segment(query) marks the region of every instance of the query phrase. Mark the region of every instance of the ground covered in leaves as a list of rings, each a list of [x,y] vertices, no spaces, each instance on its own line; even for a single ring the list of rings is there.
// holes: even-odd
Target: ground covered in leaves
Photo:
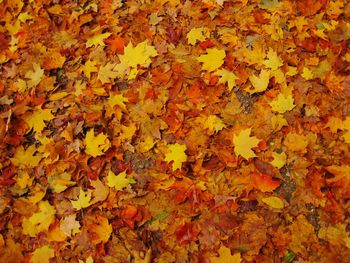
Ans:
[[[350,3],[346,0],[201,0],[197,1],[181,0],[65,0],[0,0],[0,262],[77,262],[81,263],[104,262],[178,262],[231,263],[250,262],[350,262],[350,157],[349,153],[350,135]]]

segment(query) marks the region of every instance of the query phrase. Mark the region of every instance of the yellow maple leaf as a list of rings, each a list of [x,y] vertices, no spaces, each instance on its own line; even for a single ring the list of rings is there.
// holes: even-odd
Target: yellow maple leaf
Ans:
[[[284,208],[284,204],[283,200],[282,200],[279,198],[275,196],[269,196],[271,197],[262,198],[262,202],[263,202],[269,206],[276,209],[280,209]]]
[[[215,73],[215,75],[220,76],[219,83],[222,84],[227,83],[228,87],[230,92],[236,84],[235,82],[238,78],[239,79],[234,73],[230,71],[225,69],[220,69],[222,70],[217,70]]]
[[[154,46],[150,45],[148,45],[148,41],[146,39],[146,41],[139,43],[134,48],[131,42],[127,43],[129,44],[124,48],[124,54],[119,56],[120,61],[128,66],[132,68],[137,68],[138,64],[139,65],[143,67],[148,67],[152,61],[151,62],[151,57],[154,57],[158,55],[158,54]]]
[[[116,175],[111,171],[109,171],[108,175],[106,178],[107,182],[106,182],[109,187],[113,188],[113,186],[116,190],[120,191],[124,188],[131,184],[137,183],[136,182],[131,176],[127,176],[126,171],[124,171]]]
[[[79,221],[76,221],[76,214],[72,214],[65,217],[60,220],[60,230],[65,234],[70,237],[80,232],[80,226],[81,228]]]
[[[32,114],[25,118],[25,120],[29,126],[31,130],[32,127],[33,129],[33,130],[39,133],[46,127],[46,124],[43,122],[52,120],[55,116],[52,114],[50,109],[45,109],[37,108]]]
[[[339,118],[331,116],[328,120],[326,126],[325,124],[325,128],[330,128],[330,131],[333,133],[337,133],[339,129],[340,130],[343,130],[344,128],[344,124],[341,118]]]
[[[81,263],[94,263],[94,261],[92,257],[90,255],[86,260],[85,262],[84,261],[79,259],[79,261],[77,262]]]
[[[97,245],[99,243],[106,243],[109,239],[112,232],[112,227],[109,223],[108,219],[95,213],[95,214],[88,216],[84,222],[84,226],[86,226],[89,230],[89,234],[90,240],[93,245]]]
[[[202,70],[213,71],[219,68],[224,63],[224,59],[226,55],[225,51],[224,50],[220,50],[216,48],[210,48],[206,49],[206,51],[208,53],[197,58],[198,61],[203,63],[202,68]]]
[[[204,127],[208,129],[210,134],[214,133],[212,132],[217,132],[221,130],[226,127],[222,120],[218,117],[215,115],[209,115],[208,117],[207,115],[206,121],[204,123]]]
[[[205,27],[200,27],[198,28],[193,28],[189,31],[187,35],[188,43],[192,45],[194,45],[198,42],[196,41],[203,41],[207,38],[209,37],[210,33],[209,29]]]
[[[101,66],[98,72],[98,78],[101,82],[103,84],[107,83],[111,83],[114,79],[118,77],[119,73],[115,70],[116,64],[111,63],[107,62],[104,66]]]
[[[98,72],[98,68],[96,66],[97,62],[95,61],[90,60],[86,61],[84,65],[80,68],[83,73],[84,71],[84,75],[89,79],[91,78],[91,73],[96,72]]]
[[[222,245],[221,245],[218,251],[219,255],[219,257],[211,257],[210,260],[211,263],[239,263],[242,261],[240,253],[236,253],[233,255],[231,255],[231,253],[230,249]]]
[[[87,39],[86,46],[86,48],[88,48],[93,46],[97,47],[98,46],[102,46],[103,48],[106,44],[105,45],[104,40],[108,38],[111,34],[112,33],[107,32],[105,33],[103,33],[95,35]]]
[[[13,164],[19,168],[28,166],[29,167],[33,167],[37,166],[43,157],[40,155],[34,155],[37,150],[34,144],[30,146],[25,150],[22,145],[17,148],[13,158],[10,159]]]
[[[103,153],[109,149],[111,145],[109,140],[108,140],[107,136],[102,133],[101,133],[96,136],[94,134],[94,129],[92,129],[87,132],[85,139],[85,141],[86,147],[85,152],[90,155],[94,157],[95,157],[105,154]]]
[[[303,70],[302,74],[300,75],[306,80],[310,80],[314,78],[314,75],[312,71],[308,68],[304,67]]]
[[[262,69],[259,75],[260,76],[253,75],[249,77],[249,79],[253,87],[253,89],[246,89],[247,92],[251,94],[261,92],[266,90],[268,86],[270,78],[270,72],[266,70]]]
[[[267,58],[264,62],[263,64],[267,67],[271,69],[272,70],[276,70],[283,65],[283,64],[282,60],[278,57],[277,53],[272,49],[270,48],[267,54]]]
[[[293,109],[295,107],[294,102],[294,100],[291,94],[287,95],[287,96],[281,93],[273,100],[273,101],[269,103],[273,111],[277,112],[282,114]]]
[[[54,253],[54,249],[47,245],[41,247],[36,249],[32,254],[30,261],[32,263],[49,263],[51,258],[53,258],[55,254]]]
[[[60,193],[66,190],[67,188],[76,184],[76,182],[72,181],[71,180],[71,175],[65,172],[64,173],[58,174],[49,175],[48,178],[48,182],[52,191],[55,193]]]
[[[55,208],[47,201],[43,201],[39,203],[39,212],[35,213],[31,216],[28,218],[24,218],[22,223],[23,233],[32,237],[34,237],[39,233],[45,231],[47,231],[52,222],[54,221],[56,212]]]
[[[186,161],[187,160],[187,156],[185,152],[187,148],[186,145],[182,145],[177,143],[169,145],[168,144],[168,148],[170,152],[166,154],[165,159],[167,162],[173,161],[172,168],[174,172],[177,169],[181,169],[182,165],[182,163]]]
[[[70,200],[73,207],[74,208],[77,210],[82,210],[80,209],[88,207],[92,204],[90,203],[91,197],[91,191],[84,192],[80,187],[80,190],[79,195],[77,200]]]
[[[117,105],[123,109],[125,109],[125,102],[128,102],[128,99],[126,98],[121,94],[116,94],[118,95],[111,95],[108,99],[107,104],[112,108],[116,105]]]
[[[283,167],[286,164],[287,156],[284,152],[280,153],[274,152],[272,154],[273,159],[274,157],[273,161],[270,162],[273,166],[279,169]]]
[[[282,114],[277,114],[279,115],[273,115],[271,119],[271,124],[274,131],[278,131],[284,126],[288,126],[287,120],[284,118]]]
[[[318,233],[318,237],[322,239],[327,240],[332,246],[336,245],[337,246],[342,245],[345,247],[350,248],[349,240],[350,242],[349,232],[347,229],[347,224],[344,224],[338,223],[334,225],[325,226],[321,227]]]
[[[253,148],[257,146],[260,141],[259,139],[254,136],[250,138],[251,128],[246,128],[248,129],[242,130],[237,136],[236,133],[233,137],[234,151],[237,157],[239,155],[248,160],[250,158],[256,157],[256,155],[252,149]]]
[[[132,123],[128,126],[121,125],[121,133],[119,137],[120,140],[123,141],[127,140],[131,140],[135,133],[137,129],[136,125],[133,123]]]
[[[29,71],[25,74],[25,78],[29,79],[27,82],[28,89],[29,88],[31,88],[37,86],[40,82],[42,78],[44,75],[44,70],[42,69],[41,68],[39,64],[35,63],[33,63],[33,71]]]

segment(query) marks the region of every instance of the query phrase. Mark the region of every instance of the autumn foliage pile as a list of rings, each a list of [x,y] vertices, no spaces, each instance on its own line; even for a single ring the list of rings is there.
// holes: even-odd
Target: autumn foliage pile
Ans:
[[[350,262],[350,106],[350,3],[346,0],[96,0],[0,0],[0,262],[71,262],[75,263],[174,262],[234,263],[245,262]]]

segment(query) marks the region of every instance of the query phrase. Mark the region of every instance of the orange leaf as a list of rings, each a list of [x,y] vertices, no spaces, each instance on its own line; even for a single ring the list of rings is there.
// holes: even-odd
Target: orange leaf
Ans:
[[[280,186],[281,182],[273,179],[271,176],[264,174],[256,173],[256,172],[252,174],[253,180],[253,184],[256,189],[258,189],[263,192],[267,192],[275,190],[276,188]]]

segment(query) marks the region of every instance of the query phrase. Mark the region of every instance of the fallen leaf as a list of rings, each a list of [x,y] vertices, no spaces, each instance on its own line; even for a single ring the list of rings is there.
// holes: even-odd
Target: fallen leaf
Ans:
[[[94,134],[94,129],[90,129],[87,133],[85,138],[85,142],[86,146],[85,152],[90,155],[94,157],[95,157],[103,155],[105,151],[106,151],[111,147],[110,142],[107,137],[107,136],[102,133],[101,133],[96,136]]]
[[[131,184],[137,183],[136,182],[131,176],[127,176],[126,171],[124,171],[116,175],[111,171],[109,171],[107,178],[106,176],[107,185],[110,187],[120,191],[124,188]]]
[[[269,206],[276,209],[280,209],[284,208],[284,204],[282,200],[280,198],[273,196],[269,196],[271,197],[262,198],[262,202],[263,202]]]
[[[35,249],[33,253],[32,254],[30,261],[32,263],[49,263],[51,258],[52,258],[55,256],[54,249],[47,245],[46,245],[39,248]]]
[[[85,192],[80,188],[80,190],[79,195],[77,200],[71,200],[71,203],[74,209],[75,208],[77,210],[81,210],[81,209],[89,207],[91,204],[90,199],[91,201],[91,191],[87,190],[89,191]]]
[[[203,63],[202,68],[202,70],[213,71],[219,68],[224,63],[224,59],[226,55],[225,51],[224,50],[220,50],[216,48],[210,48],[206,49],[206,51],[208,53],[197,58],[198,61]]]
[[[182,145],[177,143],[169,145],[168,146],[169,153],[167,153],[164,160],[168,162],[169,162],[173,161],[172,168],[174,172],[177,169],[181,169],[182,165],[182,163],[186,161],[187,160],[187,156],[185,152],[187,148],[186,145]]]
[[[250,158],[256,157],[256,155],[252,149],[252,148],[257,147],[260,141],[260,140],[255,137],[256,136],[250,137],[251,129],[252,128],[249,128],[244,130],[240,131],[238,135],[236,133],[233,137],[234,151],[236,155],[237,156],[241,156],[246,159],[248,160]]]

